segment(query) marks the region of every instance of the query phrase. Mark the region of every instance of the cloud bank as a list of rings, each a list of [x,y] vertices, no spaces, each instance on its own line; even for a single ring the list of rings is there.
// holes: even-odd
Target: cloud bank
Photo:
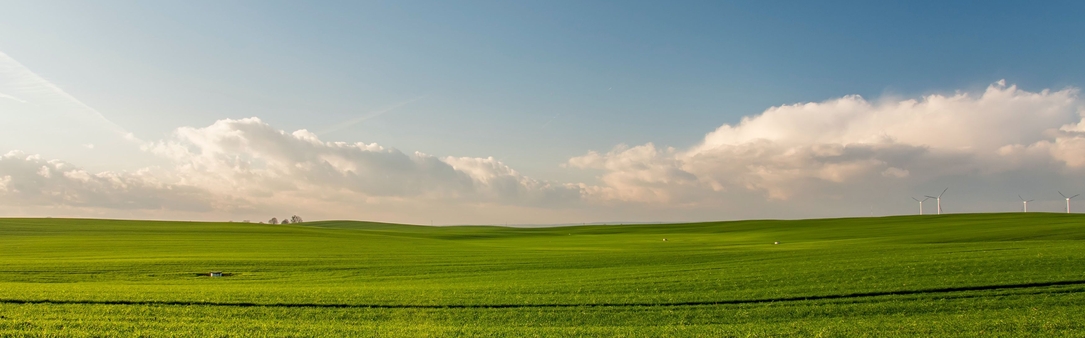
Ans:
[[[14,150],[0,157],[0,200],[9,205],[61,206],[65,207],[144,210],[155,210],[164,209],[182,211],[204,212],[213,210],[213,201],[204,191],[196,187],[163,183],[148,170],[133,173],[119,172],[90,173],[71,164],[57,160],[45,160],[37,155],[28,155]]]
[[[889,190],[912,208],[908,194],[935,193],[952,181],[954,193],[962,194],[963,186],[975,187],[971,193],[981,201],[997,189],[1019,189],[1023,183],[1085,188],[1085,105],[1076,89],[1030,92],[999,81],[980,93],[935,94],[916,98],[884,98],[872,101],[856,96],[773,107],[707,133],[701,142],[683,149],[646,144],[633,146],[619,145],[608,151],[590,151],[561,164],[569,170],[591,170],[599,175],[595,182],[562,183],[532,178],[491,157],[441,157],[368,143],[326,142],[307,130],[281,131],[257,118],[220,120],[206,127],[182,127],[166,139],[142,143],[142,150],[166,160],[169,165],[130,172],[88,172],[72,164],[12,151],[0,158],[0,200],[10,206],[56,206],[115,211],[164,210],[193,214],[282,216],[286,213],[306,213],[308,219],[349,218],[422,223],[435,215],[461,223],[534,223],[613,220],[698,220],[760,217],[777,218],[855,215],[856,204],[885,199]]]
[[[736,125],[726,124],[707,134],[700,143],[687,149],[661,148],[651,143],[632,147],[621,144],[605,154],[594,151],[568,160],[567,167],[600,170],[602,184],[585,189],[586,198],[603,201],[691,204],[715,201],[714,197],[753,194],[769,200],[788,200],[798,197],[817,197],[829,191],[860,190],[897,181],[915,185],[949,176],[976,175],[994,180],[1006,179],[1001,175],[1027,169],[1038,175],[1077,175],[1085,165],[1085,107],[1076,89],[1054,91],[1028,92],[1000,81],[979,94],[928,95],[917,99],[888,99],[872,102],[857,96],[847,96],[832,100],[771,107],[759,115],[744,118]]]
[[[170,159],[178,165],[175,171],[180,184],[204,187],[212,192],[256,199],[273,196],[281,192],[302,193],[315,198],[322,196],[338,198],[345,194],[361,198],[414,198],[424,200],[453,200],[472,203],[499,203],[541,205],[554,205],[574,201],[579,198],[579,187],[536,180],[525,176],[492,158],[441,158],[417,152],[409,154],[373,143],[323,142],[314,134],[303,129],[290,133],[275,129],[255,117],[237,120],[225,119],[204,128],[181,128],[176,131],[173,139],[144,145],[145,150]]]
[[[579,185],[554,183],[527,177],[494,158],[438,157],[417,152],[407,153],[373,143],[323,142],[313,133],[301,129],[291,133],[276,129],[257,118],[220,120],[204,128],[178,128],[169,139],[142,144],[143,150],[169,160],[174,166],[167,168],[150,168],[133,173],[90,173],[59,160],[46,161],[37,156],[13,152],[0,159],[0,199],[9,204],[28,205],[56,205],[124,210],[155,209],[176,209],[185,211],[246,212],[252,213],[295,212],[299,209],[318,214],[324,209],[353,210],[358,214],[377,205],[427,204],[435,206],[504,206],[538,208],[570,206],[579,203],[581,194]]]

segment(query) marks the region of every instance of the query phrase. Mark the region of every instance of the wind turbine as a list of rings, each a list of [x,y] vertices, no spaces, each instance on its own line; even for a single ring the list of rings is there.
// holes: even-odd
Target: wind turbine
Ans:
[[[1059,190],[1059,194],[1066,199],[1066,212],[1069,213],[1070,213],[1070,200],[1080,195],[1081,194],[1078,194],[1068,197],[1060,192]]]
[[[940,215],[942,211],[942,209],[940,203],[940,197],[948,190],[948,186],[946,189],[944,189],[942,193],[941,193],[937,196],[924,196],[928,198],[932,198],[936,199],[938,207],[937,208],[937,214]]]
[[[912,197],[912,199],[920,203],[919,204],[920,215],[923,215],[923,202],[931,198],[929,197],[927,197],[922,200],[920,200],[914,197]]]
[[[1023,204],[1023,212],[1026,212],[1027,214],[1027,203],[1035,200],[1026,200],[1022,197],[1019,195],[1018,195],[1021,200],[1022,200]]]

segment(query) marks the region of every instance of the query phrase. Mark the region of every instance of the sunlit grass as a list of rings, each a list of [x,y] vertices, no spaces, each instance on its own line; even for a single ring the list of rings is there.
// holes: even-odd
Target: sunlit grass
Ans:
[[[158,335],[301,336],[538,335],[849,335],[1081,335],[1085,291],[1085,216],[1032,213],[956,215],[790,221],[753,221],[689,224],[596,226],[526,229],[491,227],[436,228],[356,222],[316,222],[293,225],[0,218],[0,335]],[[220,270],[232,275],[218,279],[199,275]]]

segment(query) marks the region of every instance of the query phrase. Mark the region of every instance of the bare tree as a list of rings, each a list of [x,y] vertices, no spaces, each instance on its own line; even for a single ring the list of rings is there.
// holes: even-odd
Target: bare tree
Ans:
[[[301,218],[302,217],[296,216],[298,215],[294,215],[290,218],[292,224],[293,223],[299,223],[303,222]]]
[[[270,224],[279,224],[279,222],[277,218],[273,217],[267,222]]]

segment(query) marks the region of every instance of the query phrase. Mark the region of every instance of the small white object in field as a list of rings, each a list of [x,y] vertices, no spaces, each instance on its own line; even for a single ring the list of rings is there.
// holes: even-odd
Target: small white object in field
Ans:
[[[665,242],[668,240],[665,238],[662,240]]]
[[[776,245],[777,245],[780,243],[777,241],[773,243]]]

